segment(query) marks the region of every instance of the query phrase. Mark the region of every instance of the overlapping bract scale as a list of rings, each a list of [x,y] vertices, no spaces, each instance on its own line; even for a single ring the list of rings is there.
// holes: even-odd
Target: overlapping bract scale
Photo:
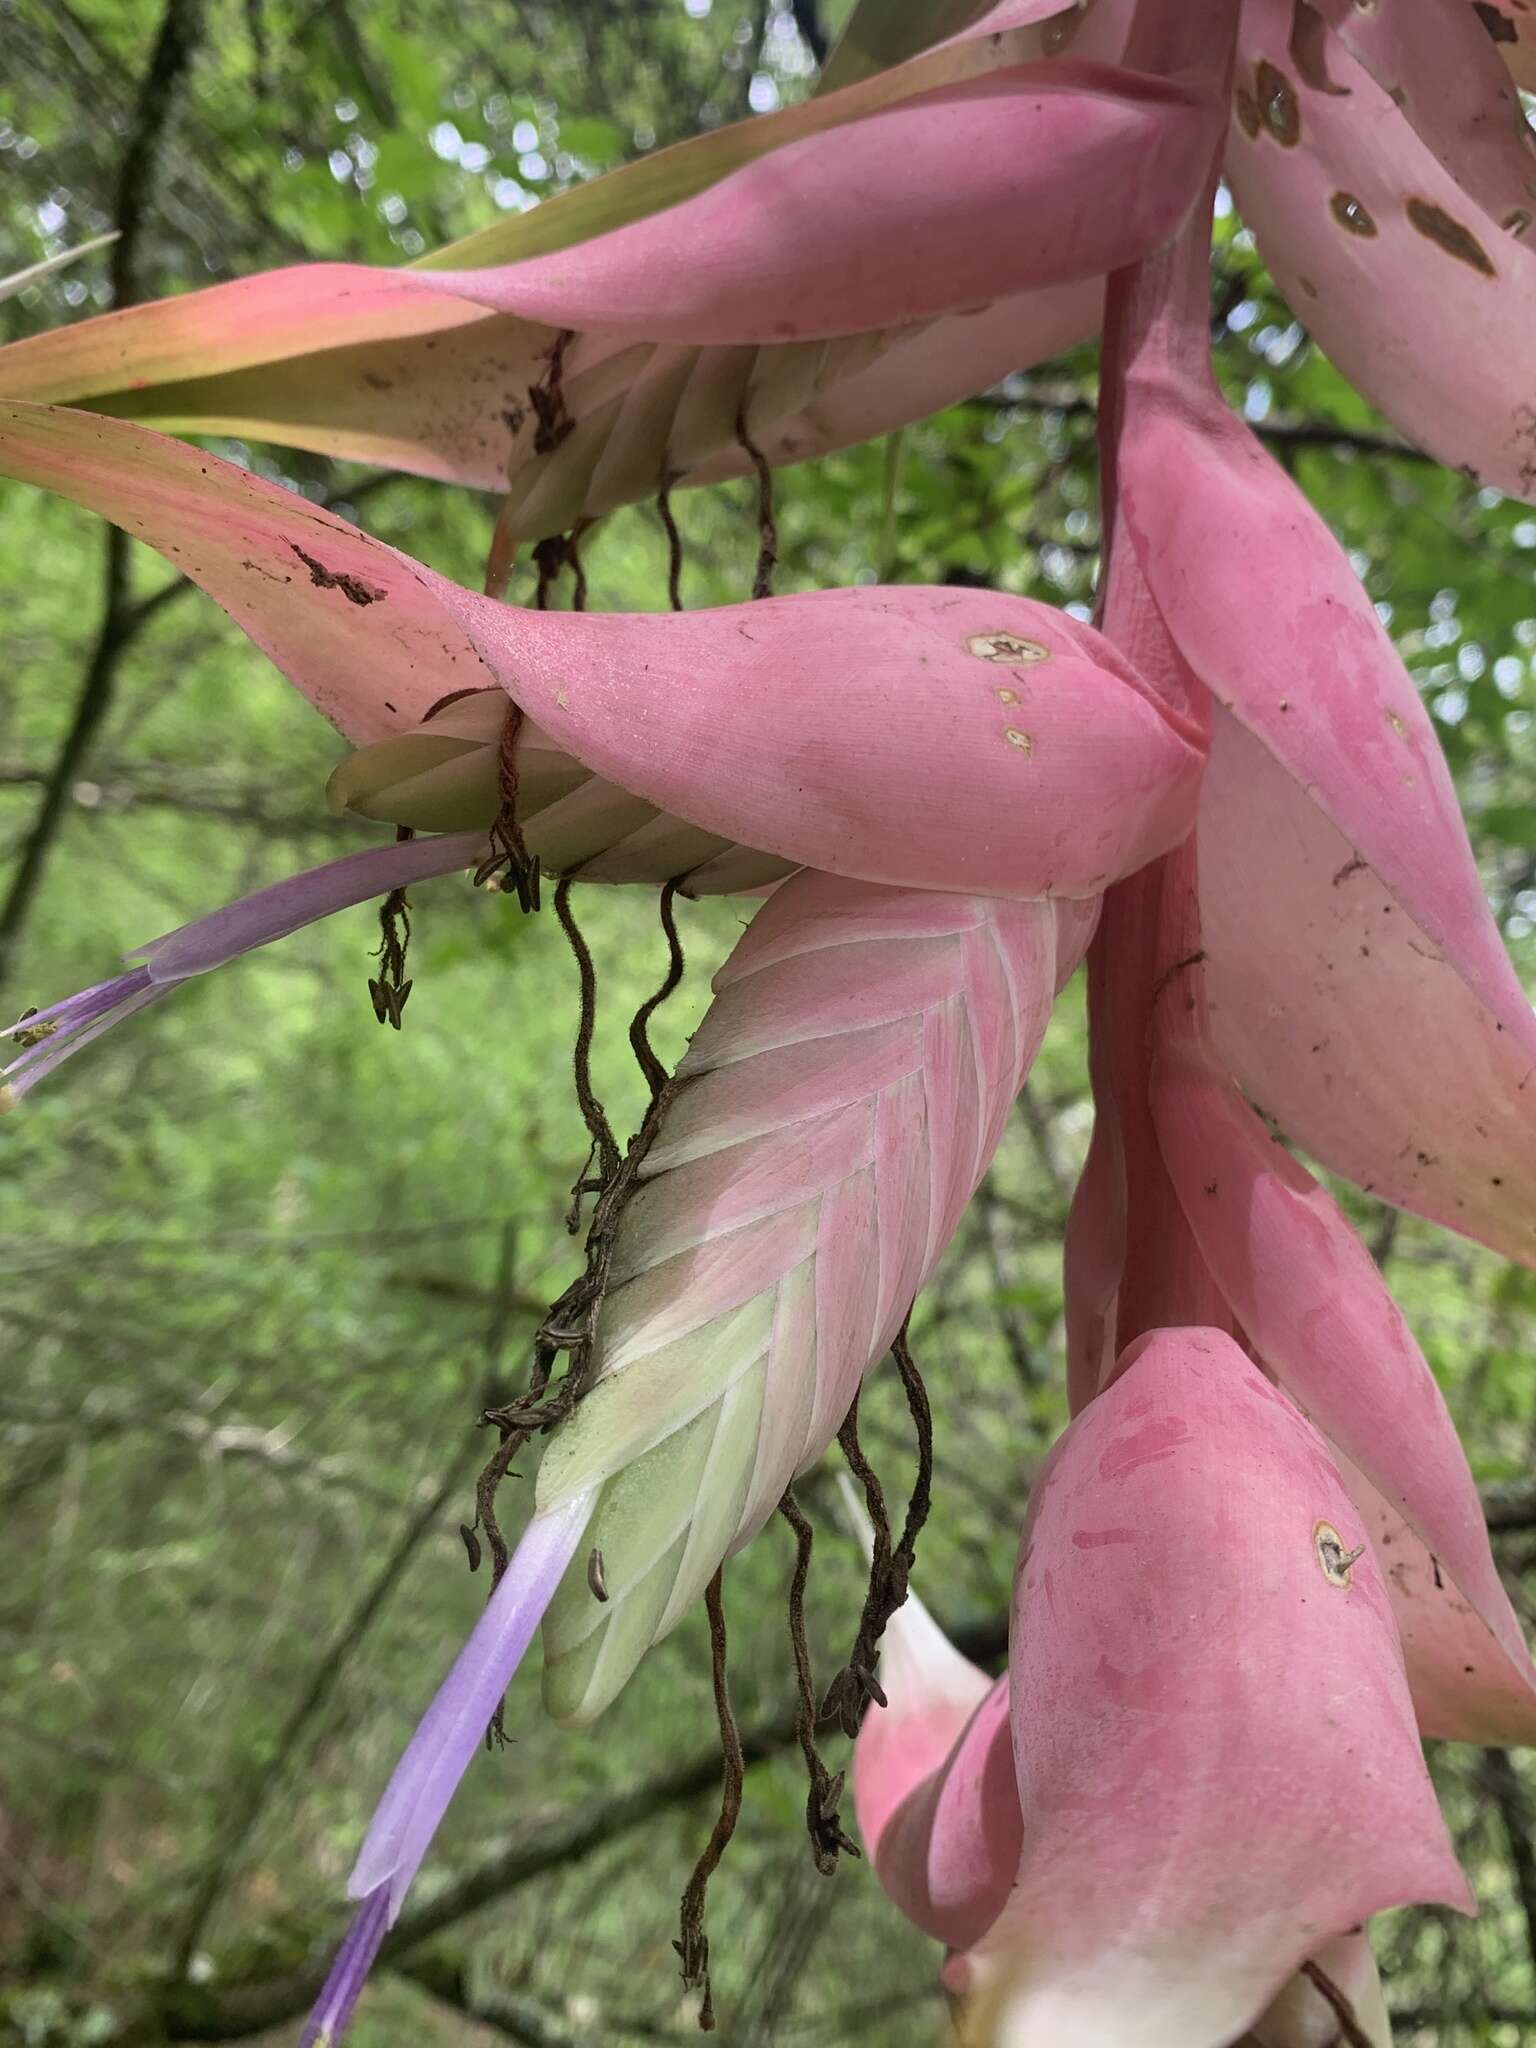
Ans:
[[[890,890],[804,874],[772,896],[716,979],[716,1000],[693,1042],[618,1233],[597,1335],[598,1377],[571,1420],[554,1436],[538,1475],[540,1509],[600,1484],[590,1537],[603,1552],[608,1601],[596,1600],[581,1573],[571,1573],[545,1625],[547,1698],[562,1719],[589,1720],[615,1695],[646,1648],[696,1601],[719,1563],[772,1513],[787,1483],[832,1440],[867,1370],[885,1354],[990,1159],[1043,1033],[1061,968],[1052,905]]]
[[[946,1974],[973,2002],[974,2040],[1008,2048],[1056,2048],[1064,2039],[1166,2048],[1223,2048],[1256,2022],[1302,1962],[1379,1910],[1415,1899],[1471,1907],[1424,1768],[1389,1603],[1363,1529],[1321,1438],[1230,1340],[1210,1331],[1159,1331],[1126,1354],[1119,1379],[1074,1421],[1033,1489],[1015,1591],[1010,1700],[1024,1844],[1014,1887],[991,1931]]]
[[[1420,698],[1348,561],[1303,496],[1217,396],[1205,366],[1153,328],[1128,374],[1126,422],[1117,475],[1125,532],[1177,651],[1216,700],[1212,765],[1201,792],[1201,909],[1216,1050],[1247,1092],[1322,1161],[1399,1205],[1415,1209],[1528,1262],[1536,1259],[1536,1021],[1489,911],[1447,766]],[[1243,591],[1241,607],[1210,602],[1214,587]]]
[[[1370,1534],[1398,1620],[1420,1729],[1427,1735],[1493,1743],[1536,1740],[1536,1673],[1492,1556],[1478,1493],[1444,1398],[1381,1274],[1330,1196],[1269,1132],[1207,1055],[1201,964],[1180,974],[1160,1008],[1150,1095],[1162,1157],[1204,1258],[1252,1348],[1347,1462],[1340,1467]]]
[[[1351,6],[1350,46],[1375,64],[1380,82],[1338,34],[1323,28],[1311,77],[1293,59],[1291,0],[1247,0],[1240,35],[1241,86],[1226,163],[1238,205],[1295,312],[1341,371],[1405,432],[1439,459],[1512,496],[1536,498],[1536,423],[1527,368],[1536,297],[1536,146],[1516,95],[1474,17],[1445,0],[1418,7],[1386,5],[1372,24]],[[1466,46],[1451,32],[1465,23]]]
[[[1092,628],[1031,600],[978,591],[903,587],[836,590],[674,615],[522,611],[468,591],[279,486],[139,427],[64,409],[0,403],[0,471],[62,492],[148,541],[216,598],[320,709],[352,737],[371,741],[416,726],[448,696],[498,685],[531,717],[535,776],[554,797],[569,779],[579,820],[547,819],[551,849],[572,865],[623,844],[603,868],[610,880],[712,868],[699,887],[751,886],[799,864],[879,882],[1018,897],[1089,897],[1186,833],[1198,793],[1202,740],[1162,709],[1130,667]],[[486,824],[495,816],[494,750],[484,746]],[[763,871],[733,860],[738,842],[773,859]]]
[[[540,223],[492,232],[407,271],[330,264],[291,268],[39,336],[0,353],[0,395],[80,403],[184,431],[238,432],[514,492],[506,532],[536,538],[655,492],[662,482],[744,462],[738,421],[781,461],[922,415],[1092,331],[1105,273],[1165,237],[1190,199],[1214,113],[1181,86],[1084,62],[1034,63],[1042,33],[1028,25],[965,38],[822,100],[684,146],[540,210]],[[533,394],[554,376],[550,352],[563,334],[556,413],[547,419]],[[1121,166],[1133,156],[1140,174],[1127,188]],[[504,243],[514,261],[485,260]]]

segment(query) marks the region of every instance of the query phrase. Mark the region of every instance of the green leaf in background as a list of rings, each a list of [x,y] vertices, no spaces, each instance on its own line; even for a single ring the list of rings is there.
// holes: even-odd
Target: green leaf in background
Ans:
[[[988,11],[994,0],[858,0],[818,82],[817,93],[837,91],[905,60],[968,27]]]
[[[513,262],[557,250],[675,205],[741,166],[786,145],[940,87],[982,76],[1020,61],[1035,31],[1027,29],[929,51],[927,34],[914,47],[920,52],[889,68],[864,67],[842,89],[698,136],[615,170],[602,178],[569,188],[530,211],[509,218],[419,259],[411,268],[461,269]]]

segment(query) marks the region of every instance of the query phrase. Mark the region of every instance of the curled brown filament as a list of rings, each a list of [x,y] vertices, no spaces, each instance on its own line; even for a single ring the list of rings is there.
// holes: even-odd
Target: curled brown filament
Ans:
[[[704,1996],[699,2015],[701,2031],[714,2031],[715,2018],[709,1968],[709,1941],[704,1926],[705,1899],[708,1883],[721,1861],[735,1831],[743,1800],[745,1758],[729,1695],[727,1668],[727,1641],[722,1596],[723,1567],[712,1577],[705,1596],[710,1628],[713,1687],[722,1753],[723,1779],[720,1812],[705,1847],[696,1864],[681,1898],[679,1939],[673,1943],[681,1961],[684,1988],[703,1988]]]
[[[840,1852],[858,1857],[862,1852],[841,1828],[838,1807],[844,1783],[844,1773],[829,1774],[814,1739],[817,1711],[815,1688],[805,1630],[804,1609],[814,1538],[812,1526],[799,1506],[792,1488],[787,1488],[779,1503],[779,1511],[794,1532],[797,1548],[788,1601],[788,1622],[797,1683],[798,1703],[796,1731],[809,1779],[805,1821],[815,1867],[822,1876],[834,1874]]]
[[[759,545],[751,594],[754,601],[771,595],[773,574],[778,558],[778,540],[774,510],[772,471],[764,453],[751,439],[747,430],[745,402],[735,417],[735,439],[752,463],[758,481],[758,513]]]
[[[652,1048],[648,1033],[649,1022],[656,1011],[675,991],[683,978],[685,962],[675,920],[675,900],[680,881],[673,879],[663,885],[659,899],[659,917],[669,950],[669,964],[663,981],[654,993],[642,1003],[631,1022],[629,1034],[631,1048],[651,1091],[652,1102],[656,1100],[668,1079],[667,1070]]]

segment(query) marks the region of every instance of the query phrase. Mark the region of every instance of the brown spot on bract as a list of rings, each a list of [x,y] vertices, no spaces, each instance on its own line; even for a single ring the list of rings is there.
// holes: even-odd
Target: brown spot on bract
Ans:
[[[1297,146],[1301,136],[1300,110],[1294,89],[1285,74],[1267,59],[1260,62],[1255,72],[1255,87],[1259,111],[1264,125],[1275,141],[1288,148]]]
[[[311,582],[316,588],[337,590],[350,602],[359,606],[367,606],[385,599],[387,595],[385,589],[347,572],[332,571],[296,543],[289,542],[291,550],[309,571]]]
[[[1347,1550],[1337,1530],[1325,1521],[1318,1521],[1313,1532],[1313,1547],[1319,1566],[1330,1585],[1345,1589],[1350,1586],[1352,1568],[1364,1553],[1365,1548],[1363,1544],[1352,1550]]]
[[[1234,96],[1234,108],[1238,122],[1250,139],[1257,139],[1261,124],[1258,102],[1253,93],[1246,85],[1238,84]]]
[[[1464,225],[1436,204],[1419,197],[1408,199],[1406,210],[1411,225],[1448,254],[1491,279],[1497,275],[1496,269],[1477,237]]]
[[[1004,631],[970,634],[965,643],[969,652],[981,659],[1000,664],[1016,666],[1040,662],[1050,658],[1050,650],[1041,643]]]
[[[1016,727],[1007,727],[1004,736],[1008,744],[1021,751],[1027,758],[1033,751],[1033,742],[1031,736]]]
[[[1333,218],[1349,232],[1363,238],[1372,238],[1378,234],[1378,228],[1370,213],[1354,195],[1338,190],[1332,196],[1329,203]]]
[[[1473,0],[1474,11],[1495,43],[1516,43],[1519,39],[1518,30],[1514,22],[1503,14],[1497,6],[1488,4],[1488,0]]]

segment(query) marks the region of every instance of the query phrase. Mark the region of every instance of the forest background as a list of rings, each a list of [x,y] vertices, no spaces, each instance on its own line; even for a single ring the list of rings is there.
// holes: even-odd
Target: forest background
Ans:
[[[483,1597],[457,1534],[486,1445],[475,1415],[522,1370],[534,1322],[577,1264],[562,1221],[586,1136],[566,1082],[578,1009],[575,969],[552,921],[447,883],[419,892],[406,1029],[378,1030],[366,989],[377,928],[365,907],[203,982],[87,1057],[0,1128],[0,1529],[0,2037],[38,2048],[166,2040],[290,2042],[340,1920],[340,1887],[375,1794]],[[844,0],[415,0],[0,0],[0,275],[117,225],[122,239],[0,306],[3,337],[310,255],[394,264],[672,140],[803,97],[847,9]],[[205,597],[62,501],[7,486],[0,560],[0,1010],[13,1015],[105,975],[123,948],[371,835],[320,801],[340,743]],[[702,1618],[668,1639],[596,1731],[567,1737],[541,1721],[533,1672],[514,1687],[511,1748],[474,1766],[358,2021],[356,2045],[514,2042],[545,2048],[696,2038],[676,1977],[673,1900],[708,1829],[719,1776]],[[1428,461],[1367,411],[1279,299],[1234,211],[1222,207],[1211,313],[1225,388],[1339,534],[1410,666],[1448,750],[1492,901],[1527,982],[1536,977],[1536,514]],[[939,1512],[923,1542],[916,1589],[983,1662],[999,1660],[1021,1493],[1061,1421],[1060,1233],[1089,1130],[1080,989],[1066,998],[1001,1155],[913,1321],[938,1411]],[[872,580],[984,582],[1088,611],[1096,565],[1093,351],[1080,351],[881,443],[779,475],[780,591]],[[731,1572],[733,1687],[752,1757],[745,1819],[710,1904],[721,2042],[733,2047],[933,2044],[945,2036],[936,1961],[857,1864],[818,1878],[803,1836],[784,1610],[790,1546],[770,1529]],[[1483,1918],[1405,1911],[1383,1923],[1379,1957],[1404,2044],[1536,2043],[1536,1773],[1525,1758],[1435,1745],[1432,1761]],[[1521,1619],[1536,1625],[1536,1275],[1348,1195],[1453,1404]],[[495,512],[488,497],[229,442],[219,446],[473,586]],[[602,977],[597,1074],[625,1131],[643,1107],[623,1025],[666,961],[650,895],[589,890],[584,916]],[[746,596],[757,542],[755,491],[742,484],[678,499],[690,605]],[[596,606],[664,606],[667,544],[652,511],[611,518],[585,549]],[[823,1645],[847,1635],[864,1580],[826,1471],[806,1486],[823,1526],[811,1603]],[[683,907],[690,975],[656,1032],[675,1057],[745,912],[719,903]],[[901,1401],[877,1375],[864,1404],[865,1439],[897,1473],[909,1455]]]

